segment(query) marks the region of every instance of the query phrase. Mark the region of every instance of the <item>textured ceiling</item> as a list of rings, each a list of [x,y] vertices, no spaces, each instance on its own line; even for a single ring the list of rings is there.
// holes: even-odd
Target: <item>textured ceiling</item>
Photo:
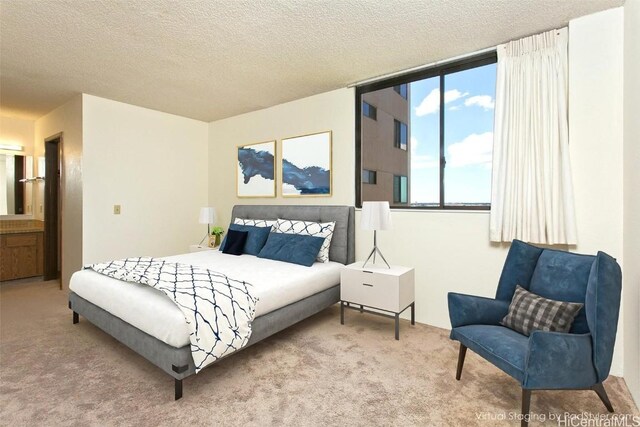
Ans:
[[[81,92],[206,121],[227,117],[338,88],[360,80],[471,52],[512,39],[564,25],[573,18],[623,4],[623,0],[256,0],[249,1],[100,0],[0,0],[0,110],[1,114],[32,118],[39,117]]]

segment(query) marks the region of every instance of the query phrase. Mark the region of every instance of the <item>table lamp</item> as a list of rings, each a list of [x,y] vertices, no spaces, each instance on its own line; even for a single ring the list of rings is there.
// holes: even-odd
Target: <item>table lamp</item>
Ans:
[[[201,245],[207,239],[210,234],[210,225],[216,223],[216,215],[215,208],[211,207],[202,207],[200,210],[199,223],[203,224],[207,224],[207,233],[201,241],[199,245]]]
[[[373,256],[373,265],[376,261],[376,254],[379,254],[382,259],[389,269],[390,266],[377,246],[377,230],[386,230],[391,228],[391,220],[389,203],[385,201],[372,201],[370,202],[363,202],[361,216],[361,230],[374,230],[374,246],[363,265],[364,268]]]

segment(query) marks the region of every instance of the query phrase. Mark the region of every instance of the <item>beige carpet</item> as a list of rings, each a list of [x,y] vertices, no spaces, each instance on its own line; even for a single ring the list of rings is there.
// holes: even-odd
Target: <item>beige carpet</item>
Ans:
[[[393,340],[393,322],[388,319],[347,310],[345,326],[339,325],[339,307],[333,307],[184,381],[184,399],[173,401],[173,380],[148,362],[81,318],[79,325],[72,325],[65,291],[60,291],[56,282],[3,285],[0,289],[1,318],[0,333],[0,424],[5,426],[34,425],[206,425],[375,426],[518,425],[509,418],[519,413],[521,392],[517,382],[469,351],[461,382],[454,379],[458,345],[448,339],[448,331],[424,325],[411,326],[405,320],[401,325],[401,341]],[[594,391],[558,391],[533,393],[532,408],[537,418],[530,425],[540,425],[539,417],[546,417],[545,425],[559,425],[548,414],[579,413],[607,414]],[[605,384],[617,414],[639,415],[621,378],[610,378]]]

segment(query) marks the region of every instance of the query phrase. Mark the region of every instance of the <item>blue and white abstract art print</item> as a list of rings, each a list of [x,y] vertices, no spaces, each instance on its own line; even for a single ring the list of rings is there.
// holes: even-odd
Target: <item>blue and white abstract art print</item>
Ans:
[[[238,147],[237,170],[237,197],[276,197],[275,174],[276,141],[269,141],[260,143],[244,145]]]
[[[332,135],[331,131],[319,133],[284,139],[282,141],[282,196],[287,197],[312,196],[331,196],[331,187]]]

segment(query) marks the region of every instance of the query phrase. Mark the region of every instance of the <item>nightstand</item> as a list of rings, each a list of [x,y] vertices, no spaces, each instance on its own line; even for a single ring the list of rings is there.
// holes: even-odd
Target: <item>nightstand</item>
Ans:
[[[375,266],[362,267],[363,262],[357,262],[344,267],[341,272],[341,324],[344,324],[344,309],[349,308],[369,313],[395,318],[395,338],[399,341],[399,315],[407,309],[411,307],[411,324],[415,325],[415,298],[414,269],[400,266],[391,266],[391,268]],[[378,311],[367,310],[363,307],[374,309]],[[381,313],[379,311],[391,313],[392,315]]]
[[[192,252],[197,252],[211,250],[217,250],[220,248],[218,247],[210,247],[203,245],[190,245],[189,248],[189,252],[194,253]]]

